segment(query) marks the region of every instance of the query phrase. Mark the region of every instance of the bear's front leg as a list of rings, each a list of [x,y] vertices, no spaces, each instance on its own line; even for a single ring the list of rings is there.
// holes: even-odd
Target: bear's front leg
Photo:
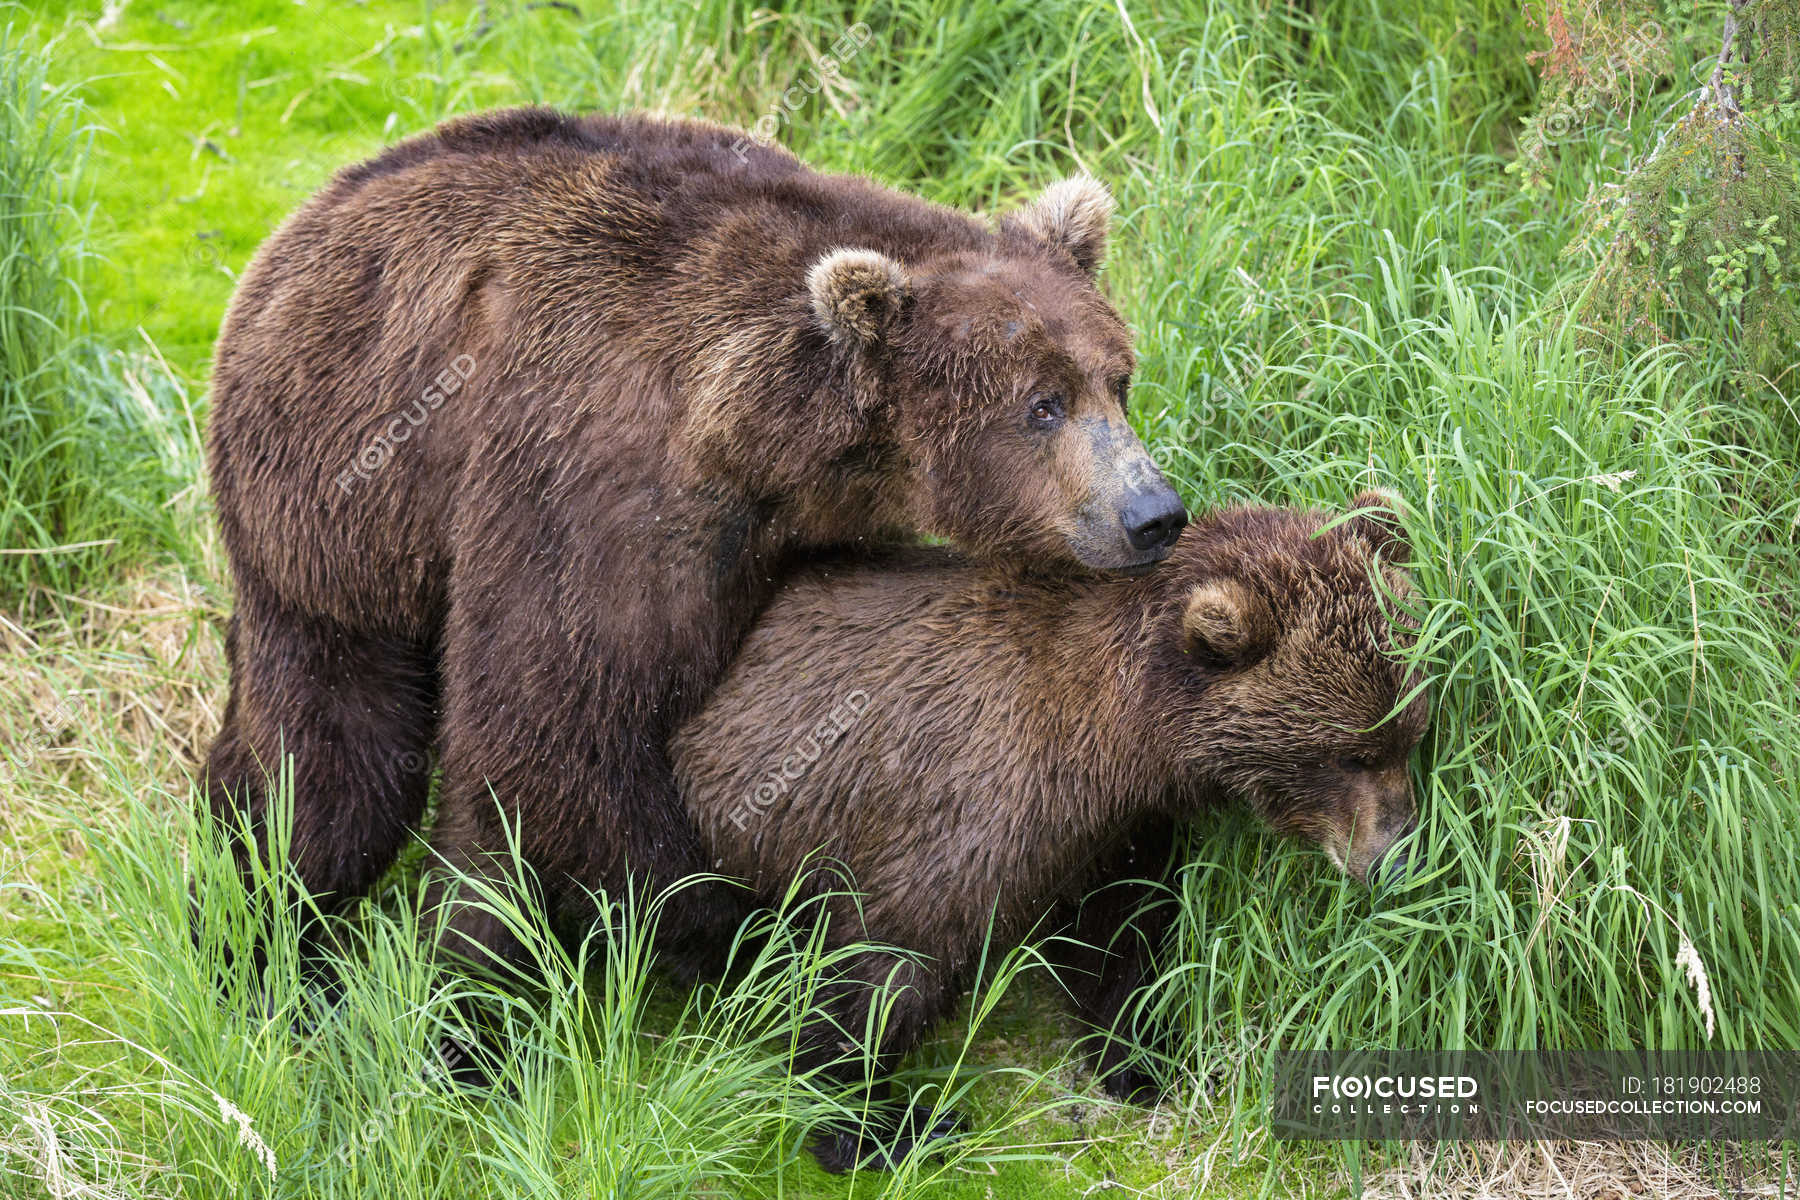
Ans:
[[[1177,912],[1166,885],[1173,872],[1174,822],[1156,817],[1141,825],[1100,861],[1091,892],[1072,908],[1070,921],[1044,949],[1067,990],[1076,1014],[1093,1029],[1099,1042],[1095,1074],[1109,1094],[1123,1101],[1154,1101],[1163,1090],[1145,1060],[1168,1049],[1169,1033],[1145,1020],[1135,1007],[1145,985],[1154,977],[1154,962]]]
[[[809,1147],[823,1170],[833,1174],[875,1170],[890,1171],[897,1169],[908,1157],[924,1148],[931,1154],[933,1145],[955,1136],[964,1129],[964,1120],[954,1110],[935,1114],[926,1106],[912,1104],[898,1109],[890,1101],[859,1124],[825,1131]]]
[[[844,1119],[822,1130],[809,1147],[822,1168],[835,1175],[855,1170],[892,1170],[914,1152],[957,1133],[964,1125],[959,1113],[897,1102],[890,1074],[943,1012],[949,993],[927,965],[898,953],[872,951],[859,956],[843,977],[822,989],[817,1014],[804,1030],[796,1072],[816,1070],[824,1079],[843,1086],[848,1111]]]

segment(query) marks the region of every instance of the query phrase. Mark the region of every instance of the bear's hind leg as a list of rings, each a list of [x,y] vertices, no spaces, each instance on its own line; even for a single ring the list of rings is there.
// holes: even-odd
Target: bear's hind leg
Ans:
[[[274,601],[256,583],[240,579],[240,593],[226,642],[232,678],[224,720],[206,760],[204,775],[209,811],[235,849],[245,885],[254,886],[253,856],[267,863],[268,810],[273,782],[281,777],[284,757],[292,759],[293,791],[290,861],[294,874],[321,914],[338,913],[363,896],[394,861],[410,832],[419,826],[430,783],[430,752],[436,726],[437,661],[429,645],[395,636],[360,633],[321,617],[298,613]],[[324,932],[314,920],[302,918],[302,961],[316,957]],[[265,948],[253,947],[260,970]]]

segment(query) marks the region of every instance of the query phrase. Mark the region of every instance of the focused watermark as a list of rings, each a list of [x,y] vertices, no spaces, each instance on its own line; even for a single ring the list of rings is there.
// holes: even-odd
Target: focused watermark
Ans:
[[[1568,78],[1573,86],[1533,119],[1542,140],[1547,146],[1583,137],[1596,124],[1622,129],[1642,98],[1654,93],[1641,78],[1660,74],[1672,68],[1671,48],[1675,41],[1659,22],[1649,21],[1617,31],[1617,37],[1600,25],[1587,32],[1605,53],[1572,57],[1552,51],[1536,51],[1526,57],[1528,62],[1548,62],[1548,77]]]
[[[860,689],[852,689],[844,695],[813,728],[797,738],[791,750],[769,768],[766,774],[742,796],[728,818],[739,831],[747,830],[752,820],[759,818],[801,780],[830,747],[842,739],[863,717],[871,703],[868,693]]]
[[[857,22],[844,30],[818,62],[778,96],[769,108],[731,148],[741,165],[748,162],[748,151],[752,146],[767,147],[775,144],[780,130],[790,123],[811,96],[817,95],[841,76],[845,66],[873,40],[873,32],[866,23]]]
[[[379,433],[357,453],[349,466],[336,477],[337,486],[346,494],[350,494],[360,482],[365,484],[391,460],[398,445],[410,440],[416,430],[424,426],[433,414],[462,389],[476,368],[475,360],[469,354],[460,354],[450,360],[433,378],[410,408],[393,415]]]
[[[75,728],[79,715],[76,697],[57,696],[52,701],[47,711],[37,713],[33,722],[17,745],[16,760],[21,767],[30,766],[35,759],[53,750]],[[13,762],[5,757],[0,757],[0,783],[12,784],[16,782]]]
[[[464,1058],[455,1046],[444,1046],[432,1055],[420,1073],[420,1086],[402,1090],[389,1095],[338,1147],[335,1155],[341,1166],[347,1166],[357,1157],[389,1139],[395,1127],[415,1101],[430,1098],[432,1088],[444,1088],[452,1079],[452,1074]]]

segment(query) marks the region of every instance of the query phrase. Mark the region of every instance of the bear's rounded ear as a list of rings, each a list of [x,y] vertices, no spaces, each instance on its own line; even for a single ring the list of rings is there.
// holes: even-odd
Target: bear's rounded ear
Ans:
[[[1236,667],[1246,666],[1262,658],[1273,646],[1276,634],[1274,619],[1266,602],[1250,587],[1237,579],[1223,578],[1203,582],[1194,587],[1185,606],[1182,623],[1184,653],[1201,656],[1216,663]]]
[[[879,341],[895,314],[901,309],[910,291],[910,282],[901,264],[874,250],[848,248],[834,250],[820,257],[808,271],[806,282],[815,314],[834,341],[867,346]]]
[[[1390,562],[1403,565],[1411,559],[1411,547],[1402,522],[1409,509],[1398,494],[1386,489],[1370,489],[1357,494],[1350,502],[1351,518],[1345,523],[1347,528],[1363,537],[1374,550]]]
[[[1066,251],[1083,271],[1091,275],[1097,271],[1104,258],[1114,202],[1106,186],[1092,176],[1076,176],[1050,185],[1037,200],[1005,218],[1004,224],[1052,247]]]

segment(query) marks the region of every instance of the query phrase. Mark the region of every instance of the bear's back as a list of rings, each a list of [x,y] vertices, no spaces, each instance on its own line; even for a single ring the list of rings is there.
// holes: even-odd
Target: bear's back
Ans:
[[[1096,847],[1070,830],[1060,806],[1095,789],[1090,773],[1110,771],[1113,706],[1087,678],[1113,673],[1096,637],[1103,607],[1129,615],[1137,589],[1069,579],[1051,580],[965,564],[949,553],[916,548],[883,557],[815,566],[795,576],[765,611],[702,712],[683,727],[671,747],[676,777],[716,870],[745,879],[765,898],[775,898],[817,850],[847,865],[872,902],[864,917],[877,935],[917,946],[957,940],[961,918],[985,920],[1006,885],[1028,897],[1073,881]],[[918,909],[911,898],[938,893],[970,899],[953,913]]]
[[[624,179],[648,191],[694,198],[693,185],[707,179],[728,180],[734,188],[754,190],[778,180],[814,173],[779,145],[758,143],[742,132],[706,121],[663,119],[640,114],[567,114],[548,108],[512,108],[460,117],[394,145],[372,159],[339,170],[327,191],[341,197],[379,179],[412,171],[447,160],[482,161],[527,170],[532,160],[566,160],[604,156],[624,170]]]

